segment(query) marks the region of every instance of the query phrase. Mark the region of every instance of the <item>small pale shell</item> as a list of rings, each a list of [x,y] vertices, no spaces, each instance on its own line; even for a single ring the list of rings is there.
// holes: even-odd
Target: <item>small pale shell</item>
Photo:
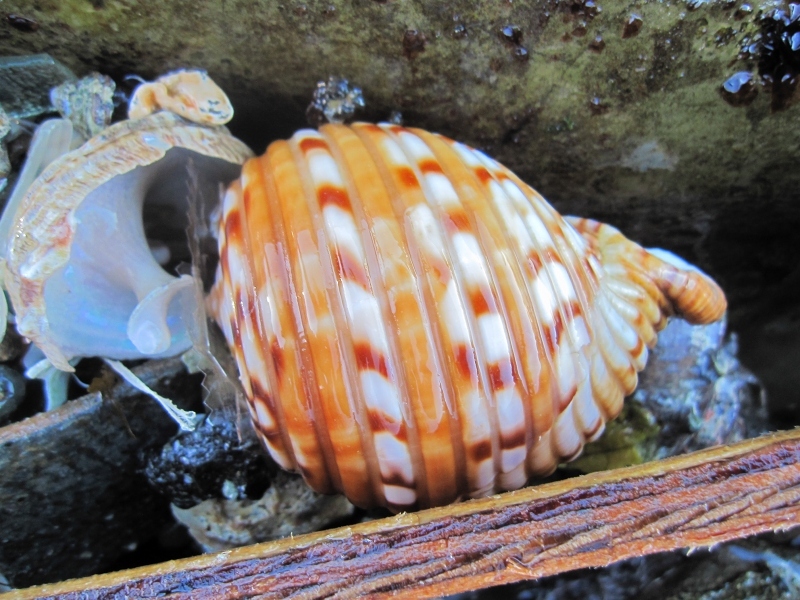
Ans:
[[[727,308],[723,293],[706,275],[662,261],[608,226],[582,219],[564,219],[536,192],[487,155],[440,136],[399,126],[358,124],[299,131],[289,140],[272,143],[264,156],[248,161],[224,198],[219,236],[220,268],[208,303],[235,354],[254,423],[267,449],[281,466],[300,471],[312,487],[323,492],[342,491],[355,504],[405,510],[448,503],[465,496],[479,496],[523,486],[530,476],[550,474],[560,462],[578,457],[585,442],[596,439],[633,389],[658,331],[674,312],[696,323],[719,319]]]
[[[130,101],[128,115],[130,119],[138,119],[160,110],[167,110],[199,124],[210,125],[225,125],[233,116],[233,108],[226,95],[204,71],[194,70],[181,70],[159,77],[156,81],[142,84],[136,88]]]
[[[236,177],[241,163],[253,153],[221,127],[204,127],[164,110],[142,118],[115,124],[77,149],[57,159],[34,181],[21,201],[10,231],[3,282],[15,308],[18,331],[38,345],[56,367],[71,371],[70,358],[82,356],[104,356],[110,358],[158,357],[177,353],[190,346],[182,316],[190,312],[195,297],[191,277],[177,278],[165,272],[154,259],[145,239],[142,211],[144,202],[174,212],[179,220],[185,218],[189,186],[186,166],[191,160],[196,166],[200,185],[214,189]]]

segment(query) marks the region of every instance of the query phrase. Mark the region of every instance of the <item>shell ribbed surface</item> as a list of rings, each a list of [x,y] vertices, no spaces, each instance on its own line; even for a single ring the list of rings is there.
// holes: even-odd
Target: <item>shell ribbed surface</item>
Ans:
[[[298,131],[290,140],[273,143],[262,157],[250,160],[224,197],[219,235],[220,266],[209,304],[235,355],[255,426],[271,456],[284,468],[300,471],[310,485],[320,492],[341,491],[359,506],[385,505],[396,511],[421,508],[520,487],[532,476],[549,474],[560,462],[577,457],[586,442],[597,438],[633,389],[658,331],[674,311],[700,322],[721,317],[725,300],[715,283],[699,273],[682,270],[653,256],[608,226],[582,219],[564,220],[543,198],[504,167],[482,153],[438,135],[392,125],[355,124]]]

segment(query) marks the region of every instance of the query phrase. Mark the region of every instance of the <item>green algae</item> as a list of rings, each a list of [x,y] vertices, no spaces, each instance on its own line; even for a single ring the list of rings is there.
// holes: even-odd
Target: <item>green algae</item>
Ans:
[[[653,414],[637,402],[627,401],[617,419],[607,423],[603,435],[596,441],[586,445],[582,454],[577,460],[562,466],[567,470],[585,473],[601,471],[644,463],[656,458],[658,449],[657,440],[660,428]]]

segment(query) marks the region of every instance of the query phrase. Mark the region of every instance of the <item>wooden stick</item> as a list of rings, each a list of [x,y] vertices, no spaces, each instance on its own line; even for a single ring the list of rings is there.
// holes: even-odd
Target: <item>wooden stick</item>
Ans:
[[[373,597],[429,598],[550,575],[583,567],[604,566],[623,559],[682,548],[703,547],[764,532],[784,530],[800,525],[800,428],[648,464],[589,475],[469,502],[219,553],[17,591],[2,596],[3,600],[38,598],[80,599],[149,597],[229,599],[250,597],[307,599]]]

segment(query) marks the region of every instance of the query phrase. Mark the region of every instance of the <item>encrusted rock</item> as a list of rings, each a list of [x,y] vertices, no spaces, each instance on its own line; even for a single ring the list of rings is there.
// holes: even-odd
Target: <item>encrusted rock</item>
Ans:
[[[205,552],[218,551],[323,529],[335,522],[352,514],[354,506],[341,495],[327,496],[314,493],[299,476],[279,472],[274,475],[271,485],[259,500],[219,499],[207,500],[192,508],[182,509],[173,505],[172,512],[177,520],[188,527],[191,534]]]
[[[50,98],[53,105],[63,117],[71,120],[75,130],[85,141],[98,134],[110,124],[114,106],[114,100],[115,83],[110,77],[97,73],[93,73],[76,82],[68,81],[52,89],[50,93]]]
[[[235,416],[225,411],[216,411],[194,431],[181,434],[163,447],[160,452],[149,458],[144,472],[149,482],[179,508],[189,508],[206,500],[225,497],[235,500],[258,499],[269,485],[276,468],[267,458],[253,432],[249,422],[242,421],[242,427],[237,427]]]

